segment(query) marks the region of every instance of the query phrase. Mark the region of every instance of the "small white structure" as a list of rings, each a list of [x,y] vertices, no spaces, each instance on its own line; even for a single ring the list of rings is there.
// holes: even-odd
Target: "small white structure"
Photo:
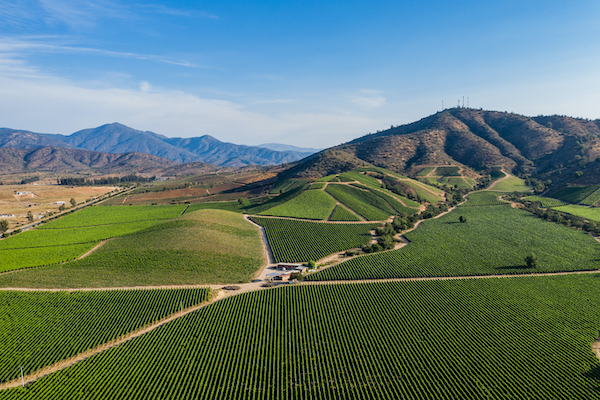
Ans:
[[[16,216],[13,214],[0,214],[0,218],[12,218]]]
[[[65,204],[67,203],[64,201],[58,201],[52,204],[58,205]]]
[[[277,269],[285,271],[294,270],[302,266],[302,264],[292,263],[278,263],[277,268]]]
[[[20,192],[15,192],[15,195],[18,196],[28,195],[33,194],[29,191],[22,191]]]

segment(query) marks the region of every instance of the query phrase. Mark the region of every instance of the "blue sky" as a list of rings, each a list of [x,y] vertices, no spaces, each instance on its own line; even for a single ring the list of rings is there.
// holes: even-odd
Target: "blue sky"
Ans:
[[[221,140],[252,145],[271,142],[317,147],[328,147],[389,126],[412,122],[440,110],[468,97],[470,106],[530,115],[561,114],[595,119],[600,117],[600,1],[567,2],[550,0],[458,1],[172,1],[131,3],[118,0],[0,0],[0,126],[43,132],[66,134],[112,122],[167,135],[188,137],[209,134]]]

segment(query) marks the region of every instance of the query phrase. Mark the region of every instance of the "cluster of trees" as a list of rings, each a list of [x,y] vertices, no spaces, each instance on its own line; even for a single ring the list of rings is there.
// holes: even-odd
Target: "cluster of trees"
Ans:
[[[95,179],[87,179],[82,177],[80,178],[76,177],[62,178],[57,179],[57,185],[80,186],[99,186],[114,185],[126,183],[139,182],[139,183],[146,182],[150,182],[155,180],[155,176],[147,178],[133,174],[120,177],[111,177]]]
[[[26,184],[34,182],[39,181],[39,176],[33,176],[31,177],[22,179],[21,182],[21,184]]]
[[[396,180],[389,176],[385,176],[381,175],[380,179],[382,180],[382,188],[386,189],[401,196],[408,198],[408,199],[422,203],[423,201],[414,191],[413,189],[399,181]]]
[[[570,226],[600,235],[600,225],[598,222],[586,220],[581,217],[565,213],[549,208],[543,208],[539,202],[535,202],[528,204],[524,201],[521,202],[525,205],[524,209],[530,212],[540,218],[567,226]]]

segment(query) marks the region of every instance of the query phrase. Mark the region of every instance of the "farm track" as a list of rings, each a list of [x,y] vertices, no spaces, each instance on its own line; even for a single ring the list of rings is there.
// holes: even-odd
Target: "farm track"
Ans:
[[[77,260],[81,260],[81,259],[85,258],[93,253],[105,244],[110,240],[113,238],[109,238],[102,241],[95,246],[91,249],[79,257]]]
[[[261,286],[265,279],[268,268],[276,265],[273,254],[268,243],[265,229],[249,219],[250,215],[244,215],[244,219],[258,228],[261,233],[261,240],[265,257],[265,264],[257,274],[252,282],[238,285],[239,290],[223,290],[223,285],[166,285],[121,287],[79,288],[62,288],[58,289],[36,288],[0,288],[0,291],[92,291],[168,289],[211,287],[211,298],[207,301],[172,314],[164,318],[97,347],[46,367],[24,377],[24,383],[29,384],[45,376],[71,366],[92,356],[152,331],[161,326],[178,318],[198,310],[225,298],[239,294],[257,290],[267,290]],[[600,270],[587,270],[585,271],[573,271],[538,273],[481,275],[463,276],[429,277],[418,277],[375,279],[319,281],[303,281],[298,285],[320,285],[357,284],[387,282],[460,280],[473,279],[488,279],[553,276],[583,274],[598,274]],[[317,221],[283,217],[260,216],[256,217],[303,221],[334,224],[387,222],[389,221]],[[402,235],[418,228],[420,224],[427,220],[418,220],[414,227],[400,234],[403,243],[398,243],[394,250],[409,244]],[[21,386],[22,380],[18,378],[0,385],[0,390]],[[598,359],[600,359],[600,336],[592,343],[592,349]],[[431,219],[439,218],[449,213],[468,200],[467,196],[475,191],[465,194],[465,201]],[[109,240],[107,238],[78,259],[86,257]],[[511,176],[505,173],[505,177],[497,181],[486,190],[490,190],[497,183]],[[323,268],[319,270],[341,263],[345,258]],[[322,259],[323,261],[339,254],[335,253]],[[594,238],[600,242],[600,238]],[[7,271],[11,273],[16,271]]]
[[[152,331],[161,326],[178,318],[200,309],[219,300],[222,297],[220,292],[213,292],[209,300],[191,307],[181,310],[141,328],[128,333],[118,338],[76,355],[45,367],[31,374],[24,376],[23,379],[19,378],[0,384],[0,390],[19,387],[23,384],[29,384],[45,376],[71,366],[84,360],[92,356]]]
[[[245,214],[245,216],[252,217],[261,218],[278,219],[282,219],[294,221],[309,222],[313,223],[336,224],[365,224],[382,223],[389,222],[389,220],[375,221],[339,221],[317,220],[305,219],[288,217],[268,216],[264,215],[250,214]]]

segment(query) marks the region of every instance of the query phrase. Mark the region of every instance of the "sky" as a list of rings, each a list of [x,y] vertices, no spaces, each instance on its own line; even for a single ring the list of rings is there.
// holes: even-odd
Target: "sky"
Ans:
[[[556,114],[595,119],[600,118],[600,4],[597,0],[570,2],[560,0],[446,1],[330,1],[145,1],[97,0],[0,0],[0,126],[37,132],[65,134],[114,122],[172,137],[211,135],[223,141],[252,145],[275,142],[305,147],[326,148],[372,132],[412,122],[464,101],[471,107],[518,113],[531,116]]]

